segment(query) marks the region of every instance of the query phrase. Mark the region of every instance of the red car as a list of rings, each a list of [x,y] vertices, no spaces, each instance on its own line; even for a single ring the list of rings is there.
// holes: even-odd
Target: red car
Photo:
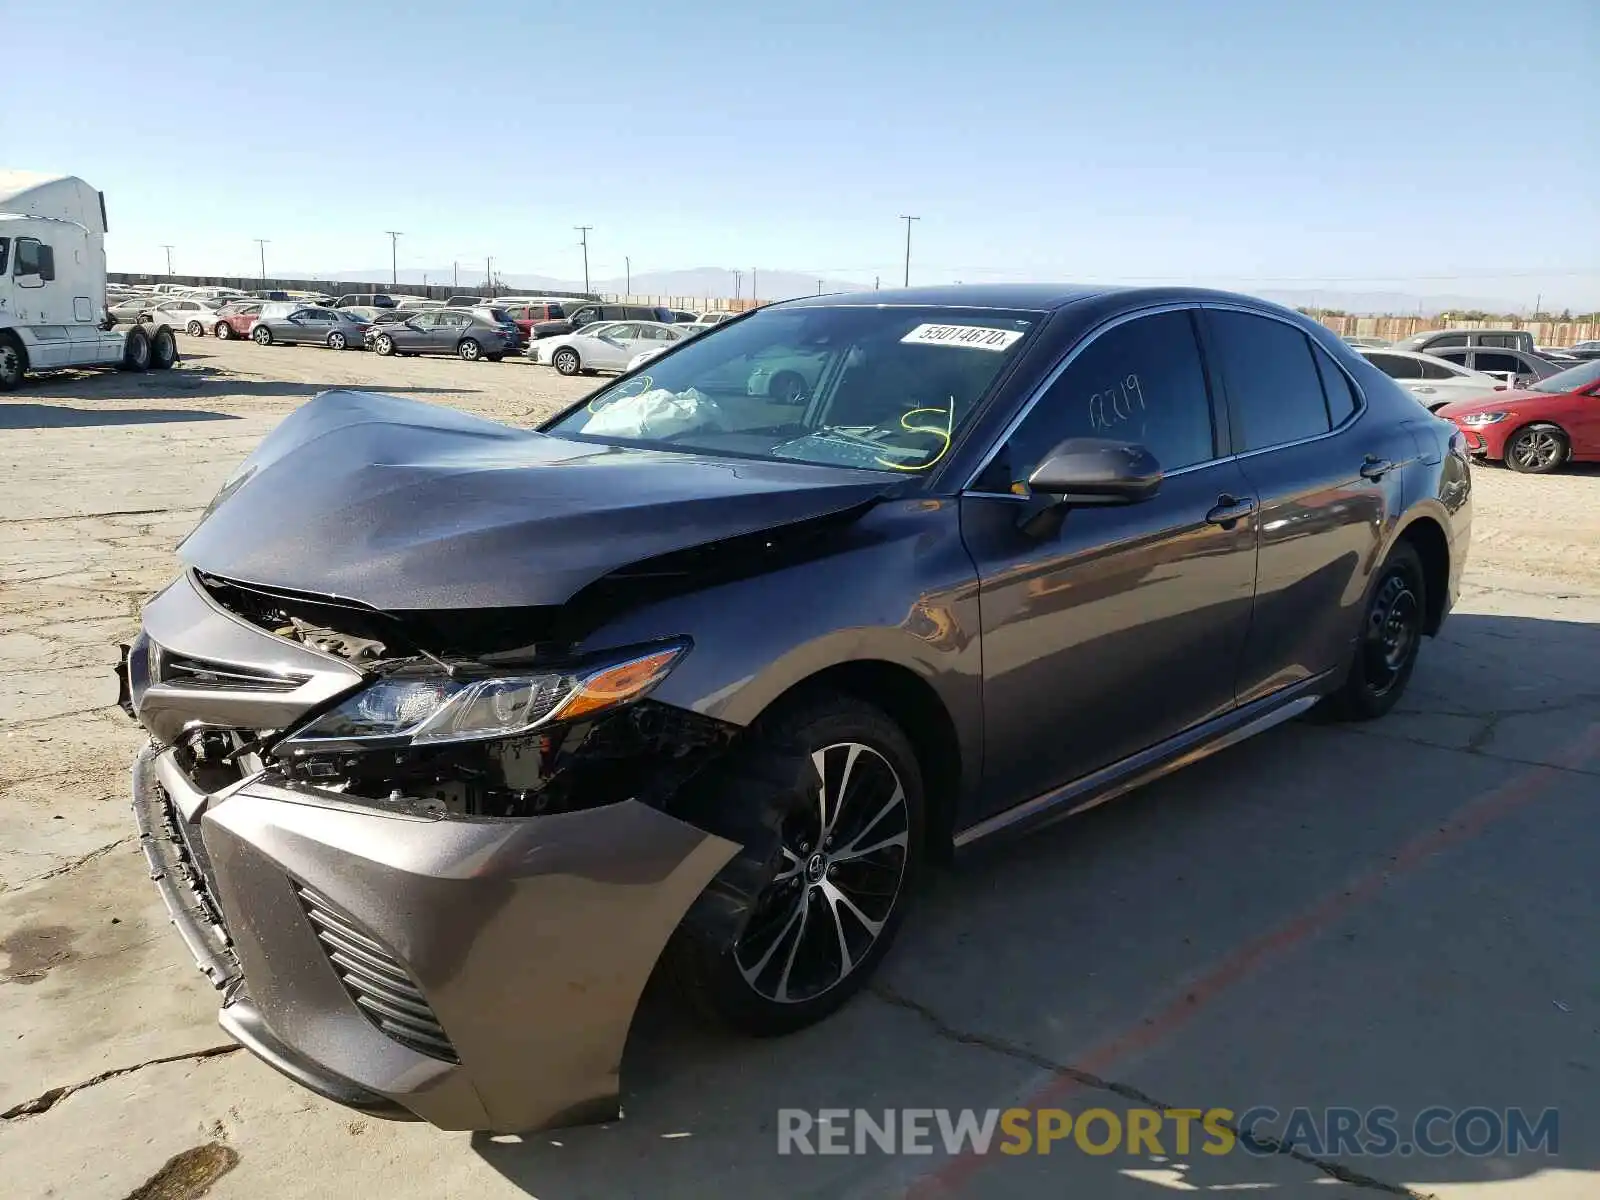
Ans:
[[[1600,360],[1585,362],[1546,378],[1525,389],[1498,392],[1480,399],[1450,403],[1437,410],[1436,414],[1453,422],[1465,436],[1469,450],[1475,457],[1504,461],[1513,471],[1548,474],[1568,462],[1600,462]]]
[[[225,305],[220,311],[212,330],[216,337],[223,340],[248,338],[252,327],[259,315],[263,306],[262,301]]]

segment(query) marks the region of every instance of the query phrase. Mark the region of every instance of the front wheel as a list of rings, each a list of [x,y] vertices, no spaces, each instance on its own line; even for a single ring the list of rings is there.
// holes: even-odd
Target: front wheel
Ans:
[[[203,337],[205,330],[204,325],[198,320],[190,320],[186,326],[186,333],[192,337]]]
[[[347,339],[345,333],[338,331],[333,331],[328,335],[327,343],[330,349],[341,351],[347,349]]]
[[[1542,424],[1529,426],[1516,432],[1509,440],[1505,449],[1505,463],[1515,472],[1540,474],[1553,472],[1566,462],[1570,447],[1562,431],[1554,425]]]
[[[1393,548],[1380,569],[1369,596],[1363,624],[1344,685],[1323,702],[1330,715],[1345,720],[1366,720],[1386,715],[1402,697],[1416,664],[1426,619],[1426,582],[1421,560],[1411,543],[1402,540]]]
[[[271,345],[274,339],[270,329],[264,325],[258,325],[253,330],[251,336],[255,343],[261,346],[267,346]]]
[[[564,376],[570,376],[577,375],[581,369],[581,362],[577,353],[569,348],[563,348],[555,352],[552,358],[552,364],[558,372]]]
[[[482,356],[482,347],[474,338],[464,338],[458,346],[458,354],[461,359],[468,361],[478,361]]]
[[[374,351],[381,356],[389,356],[394,354],[395,348],[392,338],[386,334],[381,334],[374,340]]]
[[[225,321],[219,321],[214,327],[214,335],[220,340],[230,340],[234,335],[231,326]]]
[[[25,373],[23,351],[18,343],[9,336],[0,337],[0,392],[13,391],[21,385]]]
[[[730,947],[700,940],[686,929],[673,943],[673,964],[678,980],[697,1007],[719,1021],[760,1037],[800,1030],[832,1013],[864,986],[889,947],[907,908],[924,837],[924,796],[919,764],[905,732],[879,708],[846,695],[820,694],[761,721],[750,753],[801,765],[803,785],[782,793],[777,843],[743,928]],[[729,793],[748,803],[748,790],[734,787]]]

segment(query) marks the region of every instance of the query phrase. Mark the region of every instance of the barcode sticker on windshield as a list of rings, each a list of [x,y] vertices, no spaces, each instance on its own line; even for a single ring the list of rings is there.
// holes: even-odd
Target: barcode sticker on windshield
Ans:
[[[901,343],[951,346],[1003,352],[1023,336],[1022,332],[988,327],[926,323],[916,327],[900,339]]]

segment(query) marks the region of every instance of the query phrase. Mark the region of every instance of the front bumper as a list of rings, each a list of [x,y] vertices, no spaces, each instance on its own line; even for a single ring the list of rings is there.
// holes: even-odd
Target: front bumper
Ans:
[[[663,947],[691,903],[740,847],[634,800],[574,813],[515,819],[460,818],[381,805],[256,776],[206,796],[179,769],[171,752],[150,747],[134,765],[133,801],[145,851],[174,923],[203,970],[224,993],[220,1024],[259,1058],[322,1096],[370,1112],[418,1116],[442,1128],[515,1132],[616,1117],[621,1056],[635,1007]]]

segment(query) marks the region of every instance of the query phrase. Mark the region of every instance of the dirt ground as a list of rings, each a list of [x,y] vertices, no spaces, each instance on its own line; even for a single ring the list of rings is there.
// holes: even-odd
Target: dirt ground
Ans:
[[[187,361],[170,374],[62,374],[0,399],[0,1193],[17,1197],[540,1196],[1141,1196],[1168,1190],[1260,1190],[1325,1199],[1366,1193],[1558,1197],[1600,1194],[1600,965],[1593,952],[1600,894],[1600,470],[1533,479],[1488,466],[1474,471],[1476,519],[1467,588],[1443,635],[1429,644],[1401,712],[1359,730],[1295,722],[1072,823],[934,880],[873,991],[824,1026],[778,1042],[750,1043],[702,1031],[665,1001],[646,1003],[623,1069],[627,1119],[612,1126],[514,1139],[460,1135],[362,1118],[310,1097],[233,1047],[214,1024],[215,999],[169,926],[131,832],[126,771],[142,737],[114,704],[115,645],[135,633],[139,605],[175,573],[172,551],[229,469],[287,412],[324,387],[367,386],[526,424],[595,386],[517,360],[475,364],[179,338]],[[780,1158],[774,1144],[778,1107],[1129,1105],[1133,1095],[1174,1107],[1344,1105],[1560,1108],[1559,1156],[1411,1158],[1057,1155],[996,1159]]]

